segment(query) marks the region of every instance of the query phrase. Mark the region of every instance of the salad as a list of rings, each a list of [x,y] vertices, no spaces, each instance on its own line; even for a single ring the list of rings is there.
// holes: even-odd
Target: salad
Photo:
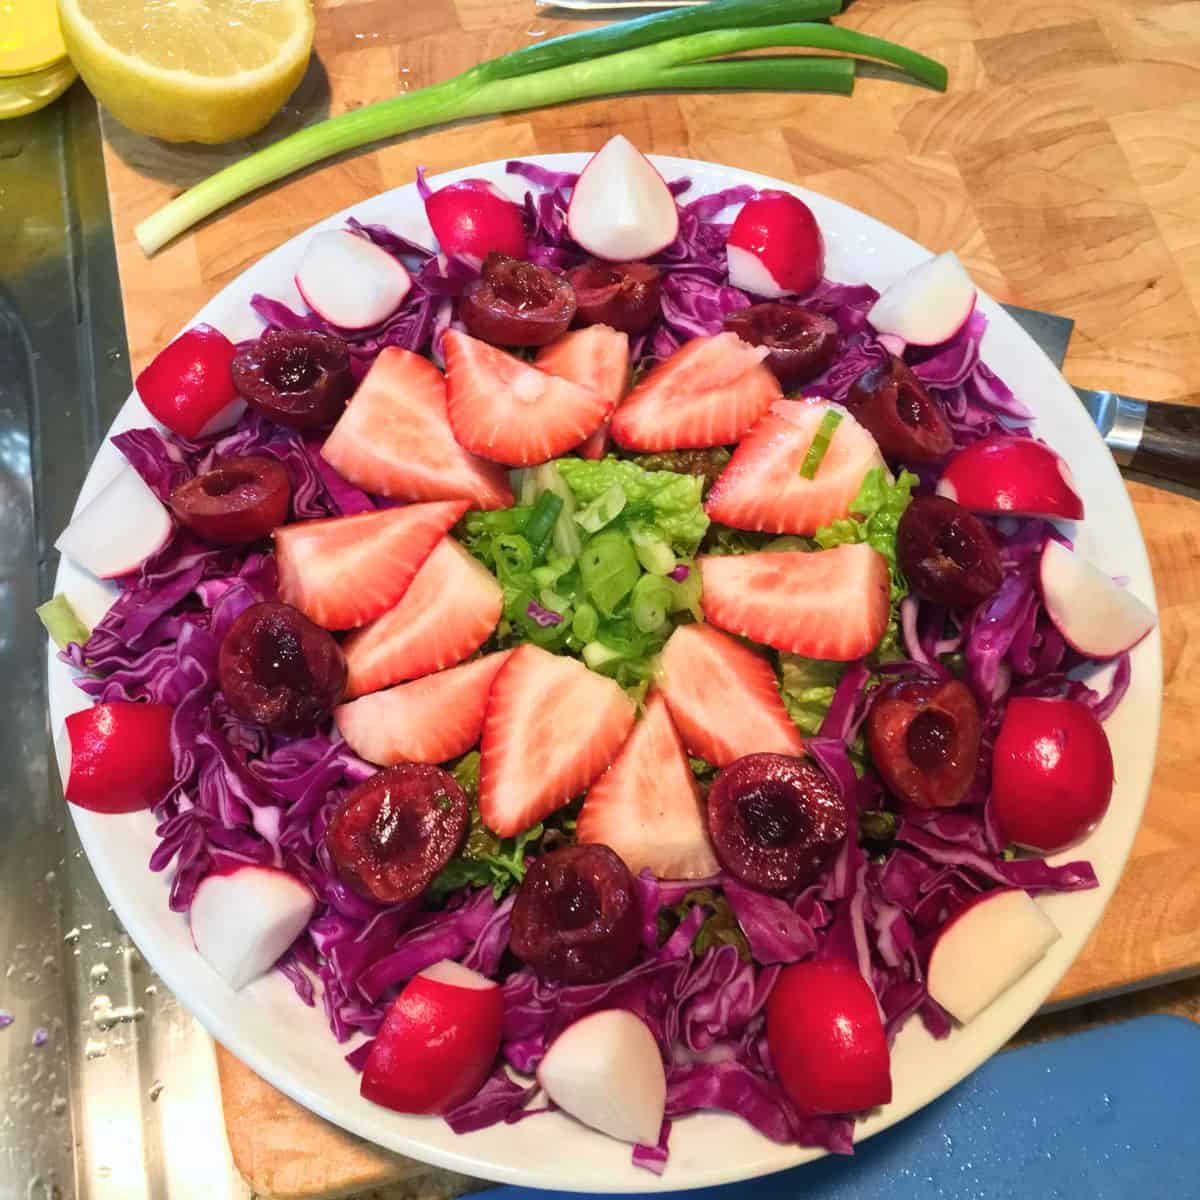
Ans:
[[[1085,516],[1064,461],[1029,430],[1029,412],[979,357],[986,320],[955,256],[934,257],[882,292],[825,278],[821,229],[799,198],[741,187],[691,199],[688,179],[665,181],[625,138],[614,138],[577,177],[510,162],[529,189],[521,206],[478,179],[422,191],[436,252],[375,224],[313,234],[295,278],[305,310],[256,295],[263,333],[238,345],[207,325],[186,330],[136,380],[156,425],[114,437],[130,466],[75,515],[58,548],[120,592],[91,630],[62,595],[40,610],[93,706],[66,719],[66,799],[98,812],[154,811],[158,843],[149,868],[171,873],[170,907],[187,916],[198,953],[235,989],[275,969],[326,1015],[367,1100],[406,1113],[438,1114],[460,1133],[557,1109],[632,1147],[636,1164],[663,1171],[674,1120],[704,1108],[736,1113],[771,1140],[850,1152],[855,1117],[891,1100],[890,1043],[909,1019],[941,1038],[972,1019],[1039,960],[1058,935],[1035,896],[1096,886],[1088,862],[1047,863],[1101,821],[1113,789],[1113,761],[1103,726],[1130,682],[1129,649],[1153,627],[1151,610],[1073,551],[1069,524]],[[1096,667],[1113,666],[1107,690],[1088,686]]]

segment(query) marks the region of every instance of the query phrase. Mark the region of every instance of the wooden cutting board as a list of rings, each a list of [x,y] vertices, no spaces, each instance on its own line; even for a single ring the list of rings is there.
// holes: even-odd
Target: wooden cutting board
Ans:
[[[646,150],[708,159],[791,179],[871,213],[936,250],[955,248],[982,285],[1001,300],[1070,315],[1077,323],[1065,371],[1073,382],[1160,400],[1200,401],[1200,3],[1084,0],[859,0],[839,22],[903,42],[947,61],[952,81],[946,96],[901,85],[880,69],[860,79],[853,99],[780,95],[676,95],[601,100],[461,125],[398,141],[308,172],[224,212],[147,262],[133,240],[132,226],[189,183],[302,124],[444,78],[478,60],[578,26],[534,10],[533,0],[318,0],[317,58],[291,104],[261,136],[233,147],[167,147],[106,122],[106,156],[133,364],[136,370],[218,289],[278,243],[356,200],[412,180],[417,163],[435,172],[477,161],[542,152],[593,149],[619,129]],[[1130,482],[1157,582],[1164,650],[1164,719],[1152,797],[1129,864],[1099,930],[1052,998],[1065,1003],[1200,969],[1200,808],[1194,800],[1195,732],[1200,713],[1200,507],[1187,495]],[[465,1184],[368,1148],[306,1113],[222,1053],[221,1064],[231,1139],[238,1164],[263,1194],[330,1196],[400,1176],[421,1195]]]

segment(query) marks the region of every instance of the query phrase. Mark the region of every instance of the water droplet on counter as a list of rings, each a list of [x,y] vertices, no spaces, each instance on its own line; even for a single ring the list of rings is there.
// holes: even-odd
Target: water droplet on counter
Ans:
[[[81,931],[79,927],[74,927],[66,933],[63,938],[64,942],[68,944],[73,944],[77,942],[81,935]]]
[[[161,1081],[155,1080],[148,1090],[149,1099],[154,1103],[160,1097],[165,1086]]]
[[[66,1111],[68,1102],[65,1096],[55,1093],[52,1098],[50,1104],[50,1110],[55,1115],[63,1115]]]
[[[107,1044],[93,1039],[88,1039],[84,1047],[85,1058],[88,1060],[94,1060],[106,1056],[108,1052]]]
[[[97,962],[91,969],[89,973],[89,977],[93,983],[102,984],[106,982],[109,976],[109,968],[107,964],[102,962]]]
[[[144,990],[144,995],[152,997],[158,995],[158,988],[156,984],[148,984]]]

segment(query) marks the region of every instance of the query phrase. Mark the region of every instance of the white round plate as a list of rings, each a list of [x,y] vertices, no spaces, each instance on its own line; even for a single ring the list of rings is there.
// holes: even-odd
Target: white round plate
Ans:
[[[630,1149],[555,1113],[458,1137],[440,1118],[403,1117],[360,1099],[357,1080],[318,1008],[305,1008],[284,978],[274,972],[236,995],[193,950],[185,919],[167,908],[169,880],[146,869],[155,841],[152,815],[103,816],[72,808],[72,815],[98,880],[139,949],[178,997],[219,1041],[272,1084],[316,1113],[381,1146],[456,1171],[522,1185],[585,1191],[662,1191],[713,1185],[774,1171],[821,1156],[821,1151],[773,1144],[737,1117],[707,1112],[675,1122],[669,1162],[662,1178],[631,1165]],[[1117,783],[1111,810],[1093,836],[1063,858],[1088,858],[1094,863],[1101,885],[1094,891],[1047,897],[1042,903],[1063,934],[1042,962],[968,1026],[937,1043],[913,1019],[898,1037],[893,1054],[894,1100],[856,1128],[859,1140],[890,1126],[940,1095],[993,1054],[1035,1012],[1082,948],[1112,893],[1138,827],[1150,783],[1160,712],[1161,652],[1157,629],[1134,651],[1132,684],[1125,700],[1106,726],[1115,755]],[[1089,515],[1076,533],[1079,548],[1108,573],[1128,577],[1131,592],[1153,605],[1153,582],[1137,522],[1114,462],[1074,394],[1050,361],[995,301],[981,295],[980,304],[989,321],[983,357],[1037,415],[1037,431],[1067,458]],[[668,181],[686,175],[694,181],[687,198],[742,183],[793,191],[812,207],[826,236],[829,277],[883,287],[931,253],[895,230],[835,201],[768,177],[688,159],[655,156],[655,164]],[[302,307],[291,278],[310,234],[305,232],[274,251],[229,285],[196,315],[236,340],[254,336],[261,326],[247,302],[256,291]],[[340,228],[348,216],[386,225],[426,245],[433,241],[414,185],[362,201],[313,228]],[[50,651],[49,676],[52,729],[59,730],[66,715],[87,705],[66,667]],[[484,176],[518,199],[527,186],[496,162],[451,172],[434,183]],[[123,466],[122,456],[106,441],[79,494],[84,502]],[[95,595],[97,583],[64,560],[55,585],[70,596]],[[135,393],[121,410],[109,433],[152,423]],[[537,161],[550,169],[579,171],[586,154],[542,155]]]

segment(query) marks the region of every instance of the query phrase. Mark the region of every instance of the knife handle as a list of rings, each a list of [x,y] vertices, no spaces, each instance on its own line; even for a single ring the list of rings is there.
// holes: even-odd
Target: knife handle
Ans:
[[[1147,404],[1141,436],[1128,464],[1131,469],[1193,487],[1200,487],[1200,406],[1152,402]]]

